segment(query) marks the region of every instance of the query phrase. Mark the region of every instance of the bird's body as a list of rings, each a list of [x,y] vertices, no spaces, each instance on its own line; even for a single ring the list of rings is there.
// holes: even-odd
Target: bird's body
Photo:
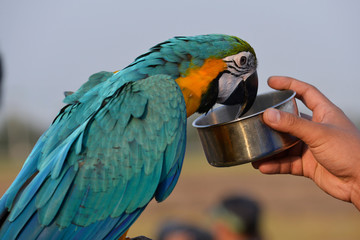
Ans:
[[[192,37],[177,37],[152,47],[149,52],[138,57],[132,64],[118,72],[102,72],[94,74],[79,90],[65,97],[64,101],[67,105],[63,108],[47,131],[41,136],[14,182],[0,200],[0,239],[117,239],[125,232],[141,213],[152,198],[162,202],[172,192],[180,173],[185,152],[186,138],[186,118],[195,112],[207,112],[224,95],[221,86],[229,86],[233,89],[256,70],[256,58],[253,49],[245,42],[235,37],[224,35],[205,35]],[[248,60],[246,71],[235,62],[240,53],[244,53]],[[234,85],[227,81],[241,75],[243,79]],[[222,102],[233,102],[228,95]],[[233,62],[225,57],[235,56]]]

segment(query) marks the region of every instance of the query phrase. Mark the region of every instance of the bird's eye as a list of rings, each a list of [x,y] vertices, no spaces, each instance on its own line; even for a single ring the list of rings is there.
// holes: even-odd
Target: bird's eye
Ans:
[[[245,65],[247,62],[247,58],[244,56],[243,55],[240,59],[240,65]]]

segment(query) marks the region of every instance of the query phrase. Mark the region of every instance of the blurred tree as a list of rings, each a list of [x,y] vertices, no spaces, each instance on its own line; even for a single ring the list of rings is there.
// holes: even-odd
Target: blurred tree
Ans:
[[[30,123],[23,120],[17,117],[11,117],[6,119],[0,129],[0,160],[7,159],[15,160],[24,161],[39,137],[42,131],[33,127]]]
[[[0,104],[1,102],[1,97],[2,93],[1,95],[2,90],[1,86],[2,86],[3,70],[2,62],[1,58],[1,54],[0,57]]]
[[[1,105],[2,90],[2,84],[3,72],[3,68],[1,54],[0,56],[0,103]]]

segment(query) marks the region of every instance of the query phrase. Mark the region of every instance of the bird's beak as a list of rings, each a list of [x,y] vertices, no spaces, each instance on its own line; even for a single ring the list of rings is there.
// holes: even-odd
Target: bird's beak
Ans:
[[[254,102],[257,94],[258,86],[258,78],[257,71],[254,72],[254,73],[247,78],[240,82],[239,84],[230,96],[225,102],[222,103],[225,105],[231,105],[240,104],[241,106],[241,114],[243,114],[248,111]]]

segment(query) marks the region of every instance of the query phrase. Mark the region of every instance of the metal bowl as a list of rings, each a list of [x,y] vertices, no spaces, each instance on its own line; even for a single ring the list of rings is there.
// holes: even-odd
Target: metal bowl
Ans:
[[[293,136],[276,131],[267,126],[263,121],[263,112],[268,108],[274,108],[299,115],[295,97],[295,92],[291,90],[285,90],[283,91],[274,91],[257,96],[253,105],[241,118],[235,119],[240,107],[241,106],[237,105],[219,107],[199,117],[193,122],[193,126],[197,128],[207,160],[212,165],[218,167],[224,167],[238,165],[266,158],[283,151],[295,145],[300,140]]]

